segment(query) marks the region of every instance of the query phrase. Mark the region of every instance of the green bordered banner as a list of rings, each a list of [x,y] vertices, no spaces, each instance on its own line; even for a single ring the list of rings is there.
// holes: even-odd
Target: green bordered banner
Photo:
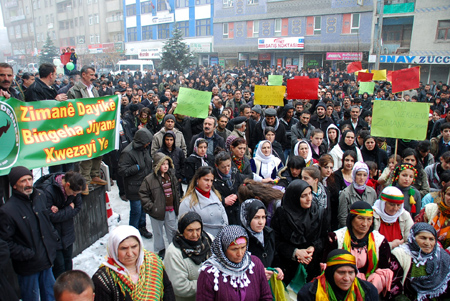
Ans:
[[[108,153],[116,148],[117,126],[119,113],[118,96],[108,96],[99,98],[77,99],[61,102],[51,100],[31,102],[23,102],[13,98],[7,99],[0,97],[0,175],[7,175],[12,167],[21,165],[31,169],[46,166],[62,164],[87,160]]]

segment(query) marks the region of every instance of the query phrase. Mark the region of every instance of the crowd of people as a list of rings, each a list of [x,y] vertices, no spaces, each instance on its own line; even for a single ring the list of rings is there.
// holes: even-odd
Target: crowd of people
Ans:
[[[425,84],[416,89],[393,94],[389,82],[376,82],[374,95],[360,94],[354,75],[329,68],[293,70],[279,67],[243,67],[225,70],[220,67],[198,67],[187,72],[166,74],[152,70],[145,74],[126,72],[116,76],[96,74],[94,68],[87,66],[71,73],[65,86],[55,87],[56,67],[50,64],[41,65],[33,83],[28,84],[29,76],[15,77],[19,91],[14,88],[12,68],[0,63],[0,85],[2,96],[31,101],[50,99],[63,100],[120,94],[120,148],[104,156],[74,164],[65,164],[51,167],[50,174],[33,183],[32,173],[25,167],[14,167],[7,178],[2,177],[2,199],[8,199],[6,181],[12,186],[12,196],[0,209],[0,243],[6,242],[19,283],[23,300],[54,300],[68,300],[60,296],[86,295],[97,300],[282,300],[294,296],[300,300],[441,300],[450,297],[447,286],[450,279],[450,120],[446,112],[450,103],[448,85],[440,83]],[[119,226],[109,234],[108,257],[91,279],[80,271],[72,271],[73,218],[82,208],[82,195],[88,195],[96,185],[106,185],[97,171],[102,160],[109,165],[111,178],[118,187],[120,198],[130,204],[129,226]],[[426,140],[420,141],[371,136],[372,100],[430,102],[430,114]],[[319,79],[317,100],[284,100],[284,106],[278,107],[254,104],[254,86],[267,84],[269,75],[283,75],[284,81],[299,75]],[[204,119],[175,114],[180,87],[212,92],[209,116]],[[153,239],[154,253],[143,249],[142,238]],[[153,233],[145,225],[149,214]]]

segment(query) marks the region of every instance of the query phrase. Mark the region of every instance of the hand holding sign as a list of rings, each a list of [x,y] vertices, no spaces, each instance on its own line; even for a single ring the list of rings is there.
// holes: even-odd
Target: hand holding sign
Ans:
[[[264,105],[268,105],[283,106],[284,104],[283,100],[286,89],[286,87],[282,86],[262,86],[256,85],[255,88],[255,99],[254,103],[257,104]]]
[[[212,94],[211,92],[207,92],[181,87],[179,91],[177,102],[178,103],[174,112],[176,114],[184,115],[193,117],[198,118],[206,118],[208,115],[209,107]]]

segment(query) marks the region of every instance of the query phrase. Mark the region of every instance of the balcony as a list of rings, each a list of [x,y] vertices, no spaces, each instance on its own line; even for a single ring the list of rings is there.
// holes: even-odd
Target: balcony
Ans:
[[[414,2],[402,3],[393,3],[399,1],[388,1],[389,4],[385,4],[383,13],[387,15],[390,14],[395,14],[410,13],[414,12],[415,8],[415,4]]]
[[[122,32],[124,30],[123,26],[123,22],[119,21],[114,22],[108,23],[107,28],[108,33],[118,32]]]
[[[121,6],[119,1],[108,1],[106,6],[106,10],[107,12],[122,11]]]

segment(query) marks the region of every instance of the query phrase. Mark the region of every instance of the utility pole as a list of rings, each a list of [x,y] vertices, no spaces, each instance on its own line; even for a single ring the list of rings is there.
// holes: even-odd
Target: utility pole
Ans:
[[[383,20],[384,4],[384,0],[380,0],[380,12],[378,16],[378,23],[377,42],[377,49],[376,56],[375,70],[379,70],[380,62],[380,58],[382,46],[382,34]]]

